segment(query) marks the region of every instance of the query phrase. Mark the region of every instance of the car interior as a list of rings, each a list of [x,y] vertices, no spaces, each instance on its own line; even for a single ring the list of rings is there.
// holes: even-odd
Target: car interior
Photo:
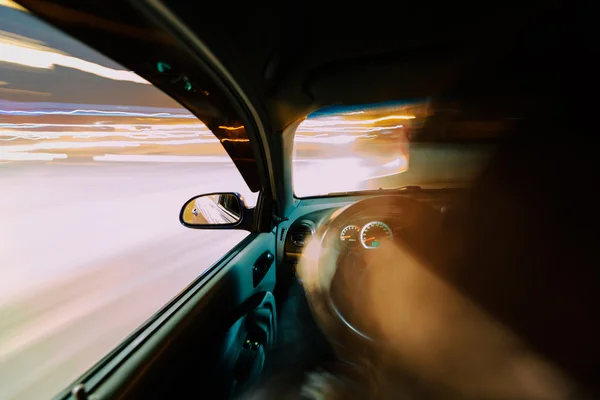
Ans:
[[[489,3],[483,6],[467,2],[417,3],[330,8],[288,3],[265,6],[250,3],[226,4],[168,0],[124,1],[18,0],[35,15],[127,67],[178,101],[206,124],[219,139],[252,191],[261,193],[256,207],[247,209],[240,198],[234,205],[242,208],[241,223],[199,229],[246,229],[251,234],[57,398],[171,398],[209,393],[211,398],[235,398],[247,393],[281,371],[290,372],[278,387],[299,387],[306,371],[341,360],[376,359],[384,339],[360,306],[362,278],[353,258],[357,252],[378,253],[379,241],[368,241],[369,230],[406,248],[436,277],[507,329],[561,373],[547,388],[557,398],[594,397],[598,392],[598,366],[597,282],[595,242],[598,219],[587,191],[597,181],[591,137],[591,103],[580,93],[592,80],[591,37],[581,11],[566,2]],[[295,130],[309,113],[331,105],[360,105],[425,97],[432,108],[425,124],[416,132],[415,143],[494,143],[495,152],[480,175],[467,187],[425,189],[417,187],[296,198],[292,183]],[[418,398],[543,398],[549,392],[501,378],[489,385],[470,380],[430,380],[406,365],[392,373],[400,392]],[[461,319],[456,315],[436,331],[436,337],[449,337]],[[466,360],[478,348],[473,344],[456,357]],[[317,270],[314,281],[302,266],[304,261]],[[313,245],[322,251],[312,259],[305,256]],[[399,258],[386,261],[401,269]],[[278,391],[264,398],[285,398]]]

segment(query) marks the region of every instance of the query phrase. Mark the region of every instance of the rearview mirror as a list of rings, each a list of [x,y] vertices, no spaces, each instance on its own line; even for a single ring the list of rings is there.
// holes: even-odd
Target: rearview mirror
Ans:
[[[236,193],[211,193],[193,197],[185,203],[180,212],[180,222],[186,227],[198,229],[237,229],[246,229],[240,225],[247,219],[247,215],[249,211],[242,196]]]

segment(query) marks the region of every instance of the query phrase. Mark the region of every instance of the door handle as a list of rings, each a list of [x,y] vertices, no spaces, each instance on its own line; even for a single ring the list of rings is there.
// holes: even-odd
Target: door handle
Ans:
[[[267,273],[274,261],[274,256],[269,250],[260,256],[256,261],[253,267],[253,284],[255,288],[264,277]]]

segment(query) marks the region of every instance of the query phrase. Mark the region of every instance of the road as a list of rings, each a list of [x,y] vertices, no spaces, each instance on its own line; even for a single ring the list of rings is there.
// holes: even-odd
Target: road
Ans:
[[[226,212],[225,208],[218,204],[219,200],[219,195],[212,195],[210,196],[205,196],[197,198],[193,203],[186,206],[186,210],[193,209],[188,213],[192,215],[186,217],[186,213],[184,213],[184,221],[193,223],[204,224],[214,224],[218,225],[223,224],[232,224],[239,221],[239,212],[236,217]]]
[[[186,229],[179,224],[178,214],[182,204],[194,195],[217,190],[238,190],[250,204],[256,201],[256,196],[247,190],[235,168],[227,165],[163,164],[122,165],[26,164],[0,165],[0,265],[2,278],[0,282],[0,399],[37,399],[50,397],[78,377],[184,288],[247,234],[241,231],[206,231]]]

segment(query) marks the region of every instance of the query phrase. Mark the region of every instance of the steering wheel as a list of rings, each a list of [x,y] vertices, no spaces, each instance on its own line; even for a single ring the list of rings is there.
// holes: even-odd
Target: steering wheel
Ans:
[[[411,252],[412,256],[428,258],[435,253],[435,242],[441,239],[443,218],[439,210],[404,195],[386,195],[362,200],[334,212],[323,226],[322,239],[316,244],[320,247],[318,256],[300,262],[299,269],[304,271],[303,278],[311,306],[316,319],[332,342],[339,343],[347,342],[348,339],[361,341],[367,343],[375,343],[382,340],[369,317],[362,312],[360,305],[368,294],[364,294],[364,281],[370,269],[383,267],[377,264],[378,256],[383,249],[370,249],[358,251],[351,251],[341,244],[339,236],[341,230],[355,219],[363,216],[377,219],[392,214],[402,221],[402,230],[394,234],[392,245]],[[382,256],[379,260],[385,263],[386,268],[403,268],[396,261]],[[364,258],[368,258],[366,264]]]

